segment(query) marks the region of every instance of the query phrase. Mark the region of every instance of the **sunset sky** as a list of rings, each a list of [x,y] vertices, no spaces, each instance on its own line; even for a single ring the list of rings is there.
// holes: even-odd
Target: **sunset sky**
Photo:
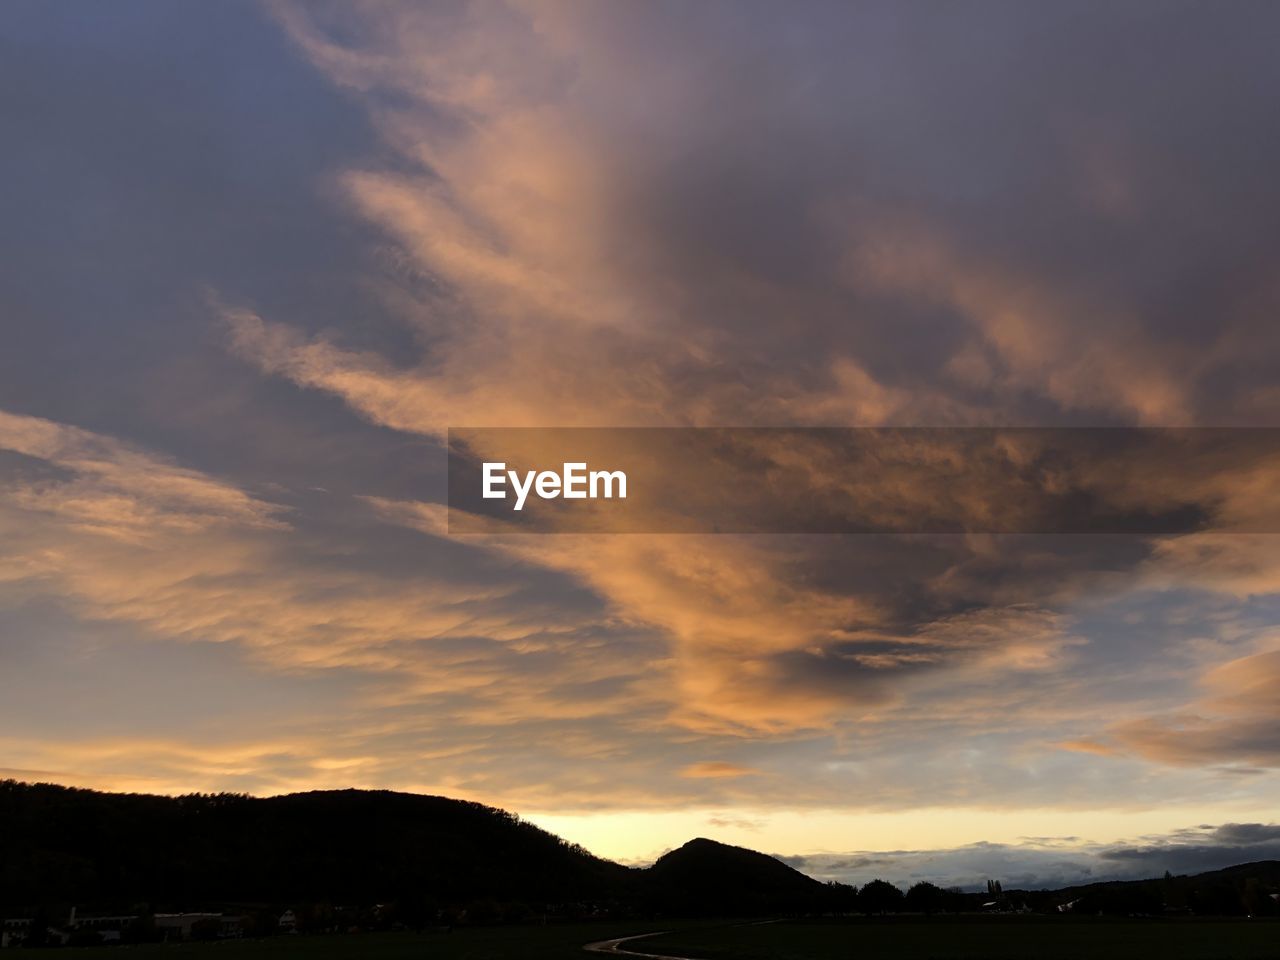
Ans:
[[[1090,2],[268,2],[6,0],[0,29],[0,777],[161,793],[370,787],[442,794],[506,807],[602,855],[638,863],[699,834],[777,854],[822,878],[1038,883],[1198,869],[1280,855],[1280,542],[1273,534],[1217,533],[1161,538],[594,534],[452,535],[442,519],[450,426],[1280,426],[1279,7],[1272,3]],[[1280,460],[1272,458],[1212,489],[1213,503],[1280,509]]]

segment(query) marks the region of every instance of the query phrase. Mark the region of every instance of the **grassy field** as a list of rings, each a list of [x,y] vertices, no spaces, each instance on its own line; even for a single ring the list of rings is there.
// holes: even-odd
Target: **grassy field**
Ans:
[[[1206,960],[1274,960],[1280,956],[1280,922],[1260,920],[1202,920],[1193,918],[1160,920],[1111,920],[1094,918],[1019,917],[957,918],[876,918],[823,922],[784,922],[769,924],[683,930],[637,942],[635,950],[710,960],[983,960]]]
[[[594,955],[582,952],[584,943],[654,931],[655,925],[651,920],[626,923],[620,922],[457,929],[451,933],[379,933],[315,936],[281,936],[260,940],[233,940],[209,943],[161,944],[108,948],[61,949],[52,953],[58,957],[141,960],[178,960],[287,960],[294,957],[310,960],[587,960]],[[670,922],[656,927],[686,929],[689,923]]]
[[[391,933],[275,938],[214,943],[58,950],[57,957],[123,957],[151,960],[186,957],[195,960],[285,960],[296,957],[311,960],[587,960],[584,943],[652,931],[656,926],[673,931],[629,945],[635,951],[709,960],[1007,960],[1274,960],[1280,956],[1280,922],[1253,920],[1107,920],[1086,918],[999,917],[995,918],[897,918],[755,924],[644,922],[458,929],[452,933]]]

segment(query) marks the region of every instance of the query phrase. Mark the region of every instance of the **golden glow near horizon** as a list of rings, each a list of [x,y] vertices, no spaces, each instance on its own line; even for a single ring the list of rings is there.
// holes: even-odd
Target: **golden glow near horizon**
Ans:
[[[1262,811],[1209,808],[1190,805],[1129,811],[1040,809],[988,810],[967,808],[919,809],[897,812],[862,812],[838,810],[698,809],[674,811],[629,811],[583,814],[524,814],[524,819],[582,846],[598,856],[629,863],[645,864],[697,836],[777,854],[799,855],[946,851],[979,843],[1059,849],[1067,854],[1085,846],[1132,844],[1152,835],[1171,834],[1188,826],[1240,816],[1256,816]]]

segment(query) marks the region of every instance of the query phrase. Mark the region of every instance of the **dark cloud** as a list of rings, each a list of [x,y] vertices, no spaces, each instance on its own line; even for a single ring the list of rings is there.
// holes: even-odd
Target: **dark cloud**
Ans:
[[[1156,877],[1168,871],[1176,875],[1210,871],[1241,863],[1280,858],[1280,825],[1256,823],[1193,827],[1143,839],[1138,845],[1103,846],[1069,838],[1040,838],[1016,844],[979,843],[959,848],[860,855],[825,854],[787,860],[794,866],[817,877],[859,883],[879,877],[904,885],[922,880],[969,889],[982,889],[988,879],[1000,880],[1005,888],[1044,889],[1108,880],[1126,880]]]
[[[1129,873],[1147,869],[1152,876],[1167,870],[1175,874],[1205,872],[1244,862],[1280,859],[1280,825],[1255,823],[1231,823],[1214,827],[1206,826],[1179,831],[1166,838],[1154,838],[1139,846],[1120,847],[1103,850],[1100,855],[1101,860],[1116,864]]]

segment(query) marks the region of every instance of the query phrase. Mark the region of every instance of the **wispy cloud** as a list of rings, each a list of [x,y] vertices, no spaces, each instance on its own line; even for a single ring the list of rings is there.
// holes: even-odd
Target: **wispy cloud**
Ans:
[[[261,15],[224,7],[200,28],[120,16],[88,42],[65,23],[0,66],[25,106],[0,171],[11,191],[47,208],[0,228],[19,264],[5,279],[2,402],[0,421],[0,602],[5,766],[102,786],[274,790],[347,784],[441,791],[543,812],[687,809],[775,837],[768,810],[1124,809],[1195,803],[1263,811],[1274,793],[1278,571],[1270,538],[1236,533],[1173,538],[592,536],[451,535],[443,522],[441,437],[448,426],[1273,424],[1277,398],[1274,255],[1274,13],[1260,5],[1226,18],[1192,5],[1138,18],[1104,6],[1066,13],[1015,3],[928,12],[888,3],[789,9],[729,4],[273,3]],[[1072,478],[1128,508],[1210,502],[1226,521],[1277,510],[1274,462],[1265,459],[1187,489],[1162,466]],[[1125,857],[1043,843],[950,855],[929,877],[1085,877]],[[836,503],[863,503],[872,492],[809,448],[765,453]],[[89,737],[23,694],[15,676],[38,677],[42,695],[112,727]],[[195,82],[232,73],[193,56],[189,33],[249,70],[253,88]],[[902,481],[883,506],[914,518],[940,494]],[[832,876],[886,868],[884,854],[856,854]],[[902,855],[903,877],[924,871],[925,854]],[[1177,848],[1231,846],[1217,834]]]
[[[401,310],[421,349],[394,359],[303,333],[244,309],[226,312],[233,348],[265,371],[338,396],[374,423],[437,438],[448,424],[980,423],[1032,417],[1075,422],[1183,424],[1222,419],[1199,386],[1238,358],[1250,311],[1236,313],[1213,349],[1159,333],[1139,295],[1114,284],[1080,285],[1044,245],[1015,252],[975,224],[964,204],[888,203],[864,187],[866,168],[819,158],[846,148],[818,100],[810,116],[793,110],[807,76],[780,54],[772,80],[794,97],[753,99],[753,112],[709,133],[690,106],[715,100],[725,75],[752,85],[746,51],[720,49],[709,18],[691,17],[674,49],[633,43],[638,35],[669,38],[668,24],[629,13],[598,14],[507,6],[426,12],[402,7],[321,12],[285,5],[276,9],[282,25],[320,68],[364,98],[400,168],[353,170],[343,179],[353,208],[379,226],[436,286]],[[763,540],[629,538],[625,543],[559,537],[538,542],[489,538],[469,545],[568,575],[602,597],[613,614],[668,637],[671,654],[660,670],[673,724],[707,734],[794,736],[930,710],[992,717],[1001,677],[1047,675],[1058,681],[1060,717],[1088,709],[1087,683],[1067,681],[1075,663],[1106,662],[1066,612],[1100,589],[1102,598],[1151,589],[1184,546],[1180,541],[1078,557],[1060,543],[1022,552],[996,540],[914,544],[891,562],[873,549]],[[1095,218],[1098,230],[1135,229],[1156,214],[1164,181],[1141,180],[1137,165],[1162,162],[1113,123],[1070,121],[1067,102],[1044,141],[1017,144],[1069,184],[1063,216]],[[785,208],[745,208],[806,251],[803,265],[763,238],[764,256],[734,232],[738,211],[718,202],[692,163],[673,164],[669,144],[698,145],[717,158],[765,130],[791,133],[791,151],[761,160],[816,172],[797,179]],[[893,352],[894,335],[867,319],[884,310],[907,320],[941,311],[948,334],[907,364],[869,363]],[[435,505],[376,502],[383,515],[437,537],[444,535]],[[1094,478],[1129,498],[1179,496],[1148,476]],[[948,172],[923,169],[905,187],[917,198],[952,188]],[[1220,502],[1252,497],[1258,484],[1239,476],[1235,488],[1203,491]],[[943,684],[968,689],[980,673],[992,684],[972,700],[938,694]],[[725,56],[710,74],[682,55],[702,48]],[[766,172],[747,163],[737,174],[750,184]],[[994,91],[984,75],[970,78],[976,96]],[[816,573],[834,562],[847,572],[837,581]],[[1249,421],[1253,408],[1244,399],[1229,419]],[[1028,218],[1017,227],[1040,243],[1040,228]],[[1048,703],[1018,706],[1031,723]],[[624,90],[651,90],[644,107]],[[936,41],[922,32],[910,41],[926,49]]]
[[[1232,764],[1246,767],[1275,767],[1280,764],[1280,730],[1277,726],[1277,716],[1280,712],[1280,651],[1272,650],[1212,667],[1201,680],[1209,695],[1192,704],[1186,712],[1126,720],[1109,729],[1107,740],[1084,742],[1079,748],[1104,753],[1127,750],[1165,763],[1189,766]]]

